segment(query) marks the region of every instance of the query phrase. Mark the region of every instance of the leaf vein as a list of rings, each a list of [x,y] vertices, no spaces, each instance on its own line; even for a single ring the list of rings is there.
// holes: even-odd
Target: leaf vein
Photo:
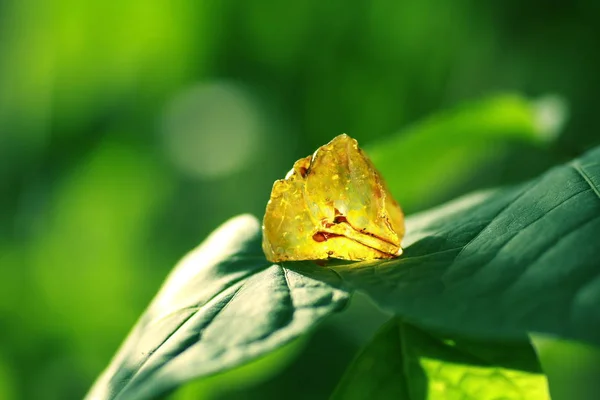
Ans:
[[[289,278],[287,274],[288,270],[285,268],[281,266],[280,267],[282,270],[289,296],[293,307],[296,308],[294,301],[294,297],[292,294],[292,287],[290,283]]]
[[[553,242],[552,247],[554,247],[559,243],[564,240],[569,236],[575,233],[586,226],[599,219],[600,218],[600,214],[598,214],[581,225],[575,227],[571,229],[562,235]],[[510,289],[511,287],[516,285],[522,278],[528,270],[528,268],[524,268],[521,272],[505,289],[506,290]],[[535,259],[530,262],[528,266],[530,267],[535,264],[539,262],[539,260],[548,252],[540,252]]]
[[[523,227],[515,232],[512,236],[505,241],[490,259],[485,262],[477,272],[478,275],[480,273],[496,259],[499,254],[523,232],[537,222],[541,220],[545,217],[552,211],[556,209],[579,195],[585,193],[591,189],[585,189],[570,196],[559,203],[555,205],[533,220],[527,224],[527,226]],[[453,262],[454,264],[458,259],[458,255]],[[572,232],[573,231],[568,231],[567,234]],[[576,227],[574,230],[578,229]]]
[[[525,189],[520,192],[515,198],[510,201],[498,211],[494,217],[490,220],[488,224],[481,229],[477,234],[477,235],[470,240],[457,255],[455,259],[460,258],[465,249],[470,246],[474,241],[480,237],[487,228],[489,228],[492,223],[503,213],[512,205],[525,195],[533,190],[533,188],[537,187],[537,181],[536,183]]]
[[[166,343],[186,324],[200,311],[202,307],[199,307],[186,318],[157,346],[150,352],[145,360],[137,366],[135,372],[130,377],[126,385],[122,387],[119,392],[119,396],[124,393],[138,375],[145,365],[149,363],[155,353]],[[236,288],[232,296],[227,300],[226,304],[213,315],[207,323],[206,326],[210,325],[215,319],[234,299],[239,292],[244,287],[245,281],[237,288]],[[183,353],[186,349],[182,350],[173,355],[172,359]],[[199,333],[198,341],[201,340],[203,331]],[[161,366],[152,370],[153,372]],[[209,303],[205,303],[204,306]]]
[[[589,176],[585,171],[582,164],[577,160],[575,160],[570,164],[575,171],[580,175],[591,188],[599,199],[600,199],[600,192],[598,188],[593,182]]]

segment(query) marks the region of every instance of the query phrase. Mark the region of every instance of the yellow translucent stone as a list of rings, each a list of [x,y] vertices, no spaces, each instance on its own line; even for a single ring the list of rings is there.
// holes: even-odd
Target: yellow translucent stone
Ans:
[[[298,160],[285,178],[274,183],[263,221],[263,249],[268,260],[272,262],[304,260],[321,260],[331,258],[350,260],[364,260],[396,257],[402,253],[401,242],[405,230],[403,212],[388,190],[380,174],[358,145],[357,141],[342,133],[329,143],[317,149],[313,155]]]

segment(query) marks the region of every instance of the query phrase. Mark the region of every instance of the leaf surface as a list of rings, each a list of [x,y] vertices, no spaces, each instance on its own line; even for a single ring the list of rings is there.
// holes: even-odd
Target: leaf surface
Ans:
[[[405,253],[400,258],[384,262],[363,262],[335,268],[354,287],[365,292],[382,308],[420,324],[480,338],[501,339],[519,337],[528,332],[538,332],[600,344],[600,147],[569,163],[552,169],[538,178],[522,185],[470,195],[442,207],[407,218],[407,235],[404,243]]]
[[[233,368],[265,355],[304,334],[329,314],[340,310],[345,305],[349,295],[341,286],[341,280],[332,271],[307,263],[298,263],[293,270],[267,262],[260,249],[259,224],[253,216],[240,216],[229,221],[216,231],[200,246],[185,257],[174,269],[109,366],[88,394],[88,399],[143,399],[154,398],[193,378],[210,375]]]
[[[395,318],[386,323],[350,366],[332,398],[336,400],[370,399],[427,400],[467,399],[490,400],[498,399],[509,400],[541,400],[550,399],[547,380],[542,373],[533,348],[528,341],[510,342],[484,342],[432,334]]]

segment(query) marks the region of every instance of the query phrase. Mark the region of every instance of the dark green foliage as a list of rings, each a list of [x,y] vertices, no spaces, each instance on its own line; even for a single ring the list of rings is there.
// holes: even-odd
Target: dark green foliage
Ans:
[[[0,0],[0,327],[0,399],[80,400],[106,365],[181,255],[197,245],[216,227],[235,214],[250,213],[260,218],[274,180],[283,177],[293,162],[343,132],[356,138],[389,182],[395,196],[409,216],[481,189],[520,184],[600,144],[597,92],[600,85],[600,1],[586,0],[567,2],[478,1],[315,0],[287,1],[204,0],[130,1]],[[280,392],[302,399],[327,397],[348,362],[386,316],[369,325],[372,308],[354,316],[351,309],[327,319],[310,338],[305,335],[274,361],[272,353],[242,367],[198,381],[173,395],[179,400],[281,398]],[[579,394],[595,400],[600,392],[600,356],[577,342],[577,352],[550,339],[539,351],[555,400],[573,400]],[[407,254],[418,254],[418,245]]]
[[[109,368],[88,395],[90,399],[139,399],[154,398],[193,378],[212,375],[248,362],[280,347],[308,331],[328,314],[341,310],[349,295],[338,287],[342,282],[333,272],[308,264],[299,266],[301,273],[268,263],[260,251],[258,223],[251,216],[241,216],[228,222],[210,236],[203,245],[186,256],[169,277],[163,287],[131,333]]]
[[[386,262],[356,264],[338,269],[339,273],[356,288],[365,291],[383,308],[417,322],[479,337],[508,338],[530,332],[538,332],[600,344],[600,316],[597,309],[600,304],[600,248],[596,239],[600,236],[600,147],[565,165],[554,168],[533,181],[511,188],[492,190],[467,196],[442,207],[410,218],[407,224],[406,250],[402,257]]]
[[[344,393],[377,392],[383,399],[392,394],[414,399],[459,397],[466,394],[480,398],[547,398],[546,383],[531,347],[523,341],[529,333],[542,333],[600,344],[600,322],[596,311],[600,305],[599,271],[597,262],[600,250],[593,238],[600,236],[600,147],[567,164],[556,167],[535,180],[513,187],[473,194],[407,220],[406,250],[402,257],[393,260],[351,263],[321,268],[309,262],[270,265],[261,253],[258,223],[250,216],[237,217],[218,230],[197,250],[188,255],[173,272],[89,398],[150,399],[192,379],[232,369],[264,355],[302,335],[329,314],[341,309],[348,297],[348,286],[365,292],[384,309],[423,326],[450,333],[439,336],[405,323],[391,322],[353,365],[338,392],[339,398],[352,398]]]

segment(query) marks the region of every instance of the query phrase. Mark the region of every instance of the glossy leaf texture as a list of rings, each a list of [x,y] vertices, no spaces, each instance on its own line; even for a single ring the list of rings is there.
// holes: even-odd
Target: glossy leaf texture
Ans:
[[[343,308],[350,295],[342,288],[340,278],[330,270],[310,264],[297,263],[293,270],[267,262],[260,249],[260,234],[259,223],[254,217],[245,215],[230,220],[208,237],[205,242],[189,254],[176,266],[157,295],[136,325],[109,366],[88,394],[87,399],[146,399],[155,398],[194,378],[210,375],[236,367],[265,355],[307,332],[325,317]]]
[[[397,259],[378,263],[366,262],[336,267],[337,272],[354,287],[365,292],[382,308],[419,324],[480,338],[503,339],[518,337],[528,332],[537,332],[600,344],[600,154],[600,147],[569,163],[556,167],[534,180],[518,186],[473,194],[436,209],[408,218],[404,255]]]
[[[528,341],[506,342],[484,342],[435,334],[393,318],[382,328],[349,367],[331,400],[371,399],[428,400],[470,399],[487,400],[499,399],[510,400],[544,400],[550,398],[547,380],[541,371],[534,349]]]

